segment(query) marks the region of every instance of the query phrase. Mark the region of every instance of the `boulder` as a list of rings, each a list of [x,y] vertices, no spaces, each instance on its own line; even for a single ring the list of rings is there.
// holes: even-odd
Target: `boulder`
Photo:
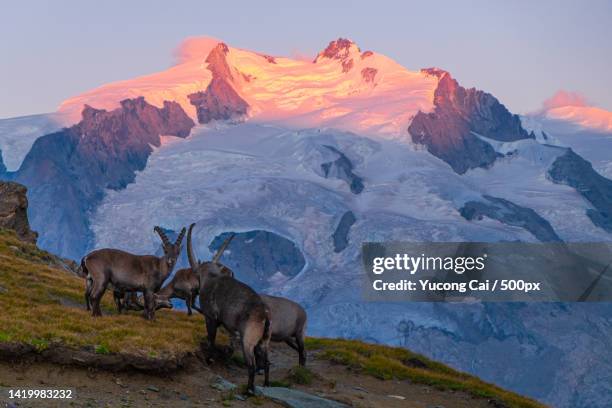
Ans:
[[[28,203],[26,194],[27,190],[23,185],[17,183],[11,182],[0,181],[0,228],[9,229],[14,230],[19,238],[24,241],[35,244],[37,239],[38,234],[30,229],[27,213]]]

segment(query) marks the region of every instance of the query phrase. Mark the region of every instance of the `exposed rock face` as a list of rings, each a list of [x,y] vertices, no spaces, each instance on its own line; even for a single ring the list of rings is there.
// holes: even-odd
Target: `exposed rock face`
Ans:
[[[345,181],[348,183],[353,194],[358,194],[362,192],[364,188],[363,179],[357,175],[353,173],[353,164],[345,155],[333,146],[325,145],[324,147],[337,154],[338,158],[333,161],[321,164],[321,168],[326,178],[334,177]]]
[[[350,54],[351,47],[356,45],[349,39],[340,38],[330,42],[324,51],[321,52],[314,61],[315,63],[322,57],[339,60],[344,60],[351,55]]]
[[[229,51],[227,45],[223,43],[219,43],[209,54],[206,60],[208,64],[208,68],[212,73],[212,78],[206,90],[189,95],[190,103],[196,107],[198,122],[204,124],[214,120],[227,120],[235,117],[239,117],[247,114],[249,106],[247,102],[236,92],[232,85],[233,77],[231,70],[226,60],[226,56]],[[274,61],[267,60],[274,63]]]
[[[473,168],[490,166],[499,155],[495,151],[489,144],[477,137],[474,133],[496,140],[507,142],[533,137],[522,128],[519,117],[512,114],[490,94],[472,88],[466,89],[460,86],[447,72],[434,68],[422,70],[439,78],[439,83],[434,95],[434,112],[428,113],[419,112],[414,118],[408,129],[414,142],[425,145],[429,152],[448,163],[460,175]]]
[[[505,224],[524,228],[532,234],[539,240],[543,242],[560,242],[561,240],[548,221],[543,218],[532,209],[520,206],[502,198],[485,195],[484,198],[487,202],[477,201],[472,201],[468,202],[460,209],[460,213],[465,219],[470,220],[479,219],[485,216],[492,219],[495,219]]]
[[[334,250],[337,254],[347,248],[349,242],[348,235],[352,226],[356,221],[356,217],[352,211],[346,211],[343,215],[332,237],[334,244]]]
[[[275,57],[268,55],[262,55],[262,57],[266,59],[268,63],[275,64],[276,64],[276,60]]]
[[[0,177],[4,174],[5,174],[7,170],[5,166],[3,161],[2,150],[0,150]]]
[[[592,164],[577,154],[571,149],[567,149],[566,153],[558,157],[553,163],[548,171],[548,175],[553,182],[560,184],[565,184],[572,187],[587,200],[593,205],[594,209],[587,210],[587,215],[593,223],[608,232],[612,233],[612,181],[600,175],[593,169]]]
[[[35,244],[37,239],[38,234],[30,229],[27,213],[28,203],[26,195],[27,190],[24,186],[17,183],[0,181],[0,228],[10,229],[15,231],[21,240]]]
[[[349,72],[352,68],[354,64],[354,62],[352,58],[342,62],[342,64],[343,72],[345,73]]]
[[[373,83],[376,75],[378,71],[374,68],[368,67],[362,69],[361,73],[363,80],[367,83]]]
[[[33,226],[42,232],[39,242],[40,246],[52,252],[76,259],[82,256],[89,244],[91,237],[88,218],[90,213],[103,197],[105,189],[121,189],[134,180],[135,172],[144,168],[153,146],[160,146],[160,134],[187,137],[194,123],[176,102],[165,102],[163,108],[159,109],[149,104],[142,98],[121,101],[121,107],[112,111],[98,110],[88,106],[83,110],[83,120],[76,125],[37,139],[18,171],[9,176],[28,187],[31,200],[30,217]]]
[[[294,277],[302,270],[305,264],[305,259],[299,248],[292,241],[269,231],[256,230],[245,232],[237,233],[230,245],[223,255],[222,262],[229,267],[233,269],[237,277],[257,290],[263,290],[269,287],[273,283],[277,284]],[[223,233],[214,238],[208,248],[214,254],[230,233]]]
[[[352,50],[354,49],[358,55],[360,51],[356,44],[348,39],[340,38],[330,42],[324,51],[319,53],[313,62],[316,63],[322,58],[326,58],[340,61],[342,68],[342,72],[347,73],[354,67],[354,61],[352,57]]]

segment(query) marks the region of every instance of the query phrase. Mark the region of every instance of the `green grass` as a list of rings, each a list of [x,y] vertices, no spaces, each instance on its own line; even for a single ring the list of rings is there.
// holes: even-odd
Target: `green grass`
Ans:
[[[474,396],[499,401],[513,408],[540,408],[545,406],[536,401],[505,390],[492,384],[487,383],[474,376],[453,369],[447,366],[406,349],[366,343],[354,340],[309,338],[306,341],[306,347],[311,350],[319,350],[319,357],[348,367],[355,370],[382,380],[409,380],[414,383],[423,384],[447,391],[458,391],[465,392]]]
[[[102,302],[104,317],[93,318],[85,309],[83,297],[85,286],[84,279],[64,270],[53,267],[58,258],[32,245],[19,241],[13,232],[0,229],[0,338],[0,343],[19,343],[32,345],[39,352],[56,345],[92,350],[98,354],[118,353],[161,359],[173,359],[198,350],[205,333],[202,318],[175,311],[158,311],[154,322],[144,320],[139,313],[116,315],[111,291],[108,290]],[[308,338],[306,344],[310,350],[319,350],[320,357],[383,380],[400,379],[428,385],[443,390],[463,391],[475,396],[500,401],[511,407],[520,408],[544,407],[539,403],[512,393],[407,350],[349,340]],[[314,373],[296,366],[285,380],[290,384],[308,384],[313,381]],[[227,336],[219,335],[220,344],[228,343]],[[234,354],[235,363],[241,363],[241,356]]]
[[[107,346],[103,344],[99,344],[94,346],[94,352],[97,354],[104,354],[102,355],[110,354],[110,350],[109,350],[108,346]]]
[[[270,386],[273,387],[278,387],[291,388],[291,386],[292,384],[286,381],[278,380],[270,380]]]

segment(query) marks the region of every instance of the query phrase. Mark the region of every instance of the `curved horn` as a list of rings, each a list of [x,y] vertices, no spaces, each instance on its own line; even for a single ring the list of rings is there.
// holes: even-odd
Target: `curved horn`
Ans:
[[[187,251],[189,263],[193,271],[195,271],[198,267],[198,263],[194,254],[192,246],[192,241],[191,237],[192,233],[192,230],[196,223],[192,223],[189,227],[187,235]]]
[[[225,251],[229,244],[236,234],[232,233],[224,242],[218,250],[214,257],[213,256],[212,262],[218,262],[224,251]]]
[[[164,246],[170,246],[171,244],[165,233],[163,231],[159,226],[155,226],[154,229],[155,233],[156,231],[160,237],[162,241]]]
[[[180,246],[182,241],[184,237],[186,232],[186,228],[183,227],[176,241],[175,242],[175,246]]]

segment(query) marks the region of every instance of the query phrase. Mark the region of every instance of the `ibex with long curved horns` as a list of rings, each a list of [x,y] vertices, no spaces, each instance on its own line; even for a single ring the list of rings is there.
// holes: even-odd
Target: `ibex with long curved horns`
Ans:
[[[144,317],[150,320],[154,318],[155,306],[154,293],[158,291],[162,284],[171,273],[181,252],[181,245],[186,229],[182,229],[175,243],[171,243],[161,228],[156,226],[153,230],[158,233],[162,241],[164,254],[161,258],[151,255],[136,255],[116,249],[102,249],[91,252],[81,260],[81,268],[86,277],[87,286],[85,294],[85,298],[88,310],[91,306],[93,316],[101,316],[100,301],[109,283],[113,285],[114,289],[119,292],[132,291],[139,291],[143,292],[145,303]]]
[[[201,311],[205,318],[209,348],[215,349],[216,334],[218,326],[223,326],[231,333],[239,333],[242,346],[243,355],[248,368],[248,383],[247,390],[251,393],[255,393],[254,382],[256,367],[255,354],[260,355],[263,363],[265,376],[264,385],[269,386],[269,374],[268,345],[270,338],[270,319],[269,312],[261,298],[254,290],[247,285],[233,278],[231,270],[218,262],[223,252],[227,247],[233,236],[227,239],[210,262],[198,262],[193,252],[191,237],[192,230],[195,224],[191,224],[187,236],[188,257],[192,270],[198,274],[200,285],[200,305]]]

